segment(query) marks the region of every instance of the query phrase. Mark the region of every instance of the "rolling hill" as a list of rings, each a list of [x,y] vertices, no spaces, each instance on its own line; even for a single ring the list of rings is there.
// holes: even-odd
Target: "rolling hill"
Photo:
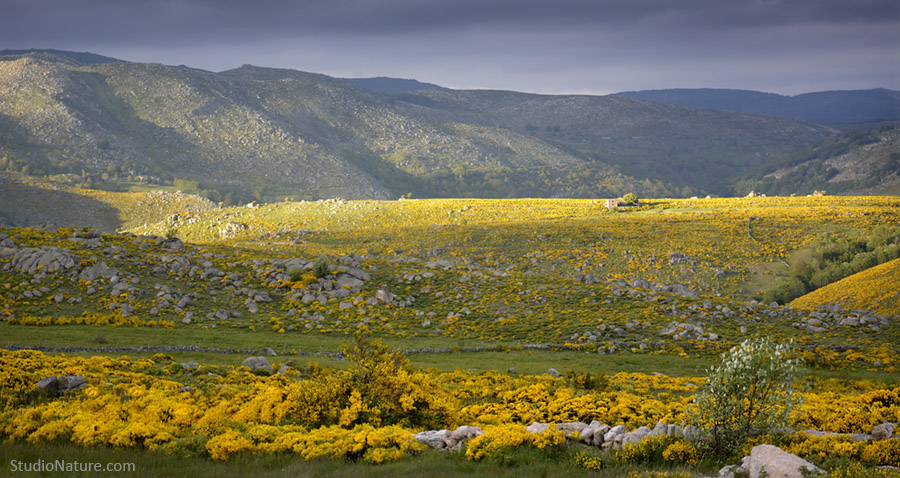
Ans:
[[[637,91],[617,93],[616,96],[673,104],[797,119],[832,126],[842,126],[900,120],[900,92],[884,89],[815,92],[792,96],[785,96],[754,91],[725,89],[665,89]]]
[[[900,275],[900,259],[896,259],[868,269],[804,295],[791,302],[790,306],[799,309],[814,310],[821,306],[829,304],[836,304],[848,310],[853,309],[866,309],[882,314],[888,314],[893,315],[900,314],[900,293],[897,289],[897,279]]]
[[[503,91],[420,90],[395,94],[377,93],[322,74],[248,66],[216,73],[186,68],[127,62],[88,64],[71,57],[42,52],[0,56],[0,168],[110,187],[130,182],[180,183],[215,200],[234,204],[251,199],[388,198],[410,193],[418,197],[476,196],[481,197],[603,197],[634,191],[641,195],[687,195],[701,192],[730,193],[725,178],[807,146],[833,133],[829,128],[790,120],[654,103],[618,97],[535,95]]]

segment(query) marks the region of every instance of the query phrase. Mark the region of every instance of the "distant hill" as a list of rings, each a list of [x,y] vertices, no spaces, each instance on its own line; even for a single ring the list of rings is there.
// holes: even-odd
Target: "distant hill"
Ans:
[[[719,89],[665,89],[625,92],[614,94],[618,96],[657,102],[796,119],[834,126],[891,121],[900,119],[900,91],[881,89],[845,91],[829,91],[803,94],[795,96],[787,96],[743,90]]]
[[[810,194],[817,190],[833,194],[856,195],[900,195],[900,130],[892,126],[851,132],[825,139],[818,144],[786,156],[777,160],[749,170],[736,179],[734,189],[740,195],[753,191],[769,195]]]
[[[372,78],[343,78],[343,80],[368,90],[376,92],[393,94],[421,90],[442,90],[447,88],[434,84],[421,82],[413,79],[404,79],[384,77],[376,77]]]
[[[417,197],[611,197],[634,191],[641,196],[686,196],[708,191],[729,195],[729,178],[815,143],[834,133],[832,129],[792,120],[663,104],[612,96],[538,95],[506,91],[427,89],[394,94],[376,93],[326,75],[248,65],[218,73],[179,67],[129,62],[83,63],[70,57],[41,52],[0,57],[0,169],[64,180],[77,185],[115,189],[133,187],[135,183],[172,185],[230,204],[254,200],[345,198],[391,198],[410,193]]]
[[[627,176],[640,179],[643,184],[670,184],[669,194],[687,196],[703,191],[726,195],[732,193],[723,180],[791,152],[800,144],[812,144],[833,133],[831,129],[793,120],[641,101],[612,96],[562,95],[538,95],[507,91],[475,90],[426,90],[396,95],[396,106],[406,114],[423,116],[436,121],[497,127],[512,130],[536,138],[590,162],[610,165]]]
[[[0,51],[0,56],[9,55],[23,55],[31,53],[45,53],[73,59],[80,63],[87,65],[92,65],[118,62],[122,62],[123,60],[87,52],[78,52],[50,49],[29,49],[23,50],[5,49]]]

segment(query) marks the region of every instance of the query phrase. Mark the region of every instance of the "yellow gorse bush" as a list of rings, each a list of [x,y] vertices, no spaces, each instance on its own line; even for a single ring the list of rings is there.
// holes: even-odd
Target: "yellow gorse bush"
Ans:
[[[575,390],[562,378],[497,373],[407,371],[403,362],[393,364],[405,373],[362,382],[365,372],[310,367],[311,375],[280,374],[269,377],[254,375],[243,367],[202,366],[202,373],[188,372],[163,353],[148,359],[55,356],[33,351],[0,351],[0,439],[32,442],[67,441],[81,445],[158,449],[178,455],[200,454],[223,460],[237,454],[296,453],[308,459],[329,457],[384,462],[418,453],[423,447],[413,439],[413,433],[424,428],[451,428],[464,424],[484,426],[486,435],[467,444],[473,460],[496,455],[513,446],[555,447],[566,439],[554,426],[540,434],[529,434],[523,427],[532,421],[555,423],[577,420],[624,424],[630,429],[662,422],[681,423],[692,397],[688,380],[638,374],[610,377],[609,391]],[[836,431],[870,431],[872,421],[898,421],[900,410],[899,390],[861,382],[840,385],[822,381],[806,394],[804,405],[792,415],[792,427],[842,428]],[[798,453],[818,456],[822,453],[884,464],[896,459],[895,443],[862,446],[841,438],[791,442]],[[33,385],[45,376],[80,373],[89,384],[72,395],[36,398]],[[657,449],[663,462],[695,460],[697,450],[676,439]],[[386,398],[397,401],[390,406],[377,389],[391,383],[399,387]],[[653,385],[623,391],[631,381]],[[862,423],[852,422],[858,416],[873,416]],[[361,388],[360,383],[375,384],[368,392]]]
[[[540,433],[532,433],[527,431],[524,426],[513,424],[488,426],[482,435],[476,437],[466,442],[466,457],[471,460],[477,461],[487,458],[494,457],[503,452],[513,448],[525,445],[530,445],[542,449],[562,445],[566,440],[564,432],[552,426]]]

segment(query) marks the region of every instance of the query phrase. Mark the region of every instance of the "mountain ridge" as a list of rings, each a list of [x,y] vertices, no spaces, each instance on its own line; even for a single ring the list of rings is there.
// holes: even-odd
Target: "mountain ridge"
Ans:
[[[135,62],[111,62],[89,65],[46,52],[0,57],[0,124],[7,133],[0,140],[0,154],[19,171],[28,167],[33,174],[76,176],[76,181],[102,183],[102,175],[130,180],[140,177],[167,184],[177,180],[217,201],[233,202],[254,199],[346,197],[352,199],[396,197],[410,193],[417,197],[477,196],[482,197],[601,197],[625,194],[686,196],[706,192],[728,194],[727,185],[719,180],[811,144],[834,133],[830,128],[797,121],[663,104],[625,98],[576,95],[536,95],[509,91],[431,89],[392,94],[374,92],[329,75],[247,65],[217,73],[194,69]]]
[[[658,102],[797,119],[830,126],[891,121],[900,119],[900,91],[881,88],[862,90],[838,90],[806,93],[793,96],[787,96],[748,90],[702,88],[698,89],[675,89],[648,90],[623,92],[612,95]]]

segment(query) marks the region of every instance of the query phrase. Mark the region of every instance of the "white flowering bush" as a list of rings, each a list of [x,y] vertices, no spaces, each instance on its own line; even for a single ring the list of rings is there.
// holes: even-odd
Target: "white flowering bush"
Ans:
[[[701,445],[720,456],[727,456],[735,453],[752,433],[765,433],[788,425],[790,412],[795,404],[795,398],[791,386],[798,364],[797,360],[789,357],[790,347],[784,344],[774,344],[767,338],[746,340],[723,355],[719,364],[708,369],[708,382],[698,393],[689,411],[691,422],[700,429]]]

